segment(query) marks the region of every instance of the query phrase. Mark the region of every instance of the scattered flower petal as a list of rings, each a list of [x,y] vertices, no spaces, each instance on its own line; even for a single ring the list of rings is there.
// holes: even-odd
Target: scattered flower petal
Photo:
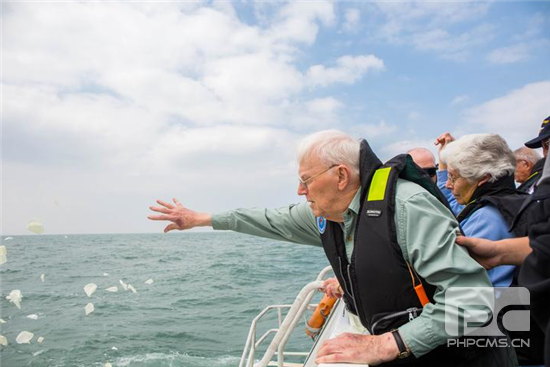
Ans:
[[[112,364],[110,363],[106,363],[105,362],[104,367],[112,367]]]
[[[41,274],[40,277],[41,282],[44,282],[45,280],[45,274]]]
[[[16,341],[19,344],[30,344],[30,342],[34,336],[34,334],[30,332],[26,331],[23,331],[17,336]]]
[[[154,280],[152,279],[147,279],[149,280],[145,281],[145,284],[149,285],[154,283]]]
[[[97,289],[97,285],[93,283],[89,283],[91,284],[87,284],[84,288],[84,290],[87,296],[90,297]]]
[[[95,309],[93,304],[92,303],[88,303],[85,307],[85,311],[86,315],[88,315],[93,312],[94,312]]]
[[[44,337],[40,336],[41,337],[38,337],[37,341],[40,345],[44,340]]]
[[[118,292],[118,287],[114,286],[107,288],[106,291],[111,292]]]
[[[35,233],[36,234],[42,234],[44,231],[44,227],[42,223],[38,220],[31,220],[27,225],[27,229],[31,232]]]
[[[0,345],[7,346],[8,344],[7,339],[2,335],[0,335]]]
[[[20,290],[12,290],[8,296],[6,296],[6,299],[10,301],[12,303],[18,308],[21,309],[21,302],[22,298],[23,298],[21,293]]]
[[[134,294],[138,292],[136,290],[132,285],[128,284],[128,290],[132,291]]]
[[[5,246],[3,245],[1,246],[0,247],[0,265],[6,263],[7,261],[7,251]]]
[[[6,237],[4,240],[4,241],[11,240],[14,238],[12,237]]]
[[[36,320],[38,319],[38,315],[36,314],[30,314],[32,315],[28,315],[27,318],[31,319]]]
[[[7,322],[5,320],[0,318],[0,322],[1,324],[5,324]]]
[[[123,288],[123,289],[127,291],[128,289],[128,285],[121,280],[119,280],[120,283]]]
[[[33,353],[32,355],[35,357],[43,353],[45,350],[40,350],[38,351]]]
[[[109,276],[109,274],[105,272],[104,271],[103,276]]]
[[[118,348],[114,346],[111,348],[111,349],[115,351],[118,351]]]

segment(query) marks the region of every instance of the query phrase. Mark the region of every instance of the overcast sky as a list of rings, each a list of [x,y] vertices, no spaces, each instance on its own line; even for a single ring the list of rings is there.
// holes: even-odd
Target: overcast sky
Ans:
[[[297,196],[297,167],[294,157],[295,142],[309,133],[332,127],[367,139],[383,160],[414,146],[432,147],[433,139],[446,130],[459,135],[472,132],[499,132],[514,150],[536,135],[542,121],[550,112],[550,1],[480,2],[274,2],[229,1],[163,2],[2,2],[2,210],[0,229],[4,235],[27,234],[26,224],[35,218],[43,222],[46,234],[160,232],[165,225],[145,219],[154,200],[176,197],[186,206],[201,211],[218,211],[239,207],[259,206],[273,207],[304,200]]]

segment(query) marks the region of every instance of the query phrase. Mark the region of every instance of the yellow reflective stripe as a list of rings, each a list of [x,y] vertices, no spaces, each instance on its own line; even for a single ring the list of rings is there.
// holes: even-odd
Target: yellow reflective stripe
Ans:
[[[376,170],[370,185],[368,197],[367,201],[379,201],[384,200],[386,188],[391,167],[386,167],[388,168],[384,168]]]

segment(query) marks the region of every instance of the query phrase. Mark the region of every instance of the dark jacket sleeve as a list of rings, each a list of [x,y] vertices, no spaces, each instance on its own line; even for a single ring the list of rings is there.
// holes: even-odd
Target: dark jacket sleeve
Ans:
[[[550,179],[546,179],[540,183],[532,197],[531,203],[524,214],[528,215],[530,225],[529,232],[529,242],[533,252],[524,260],[519,277],[519,284],[525,287],[530,291],[531,301],[531,314],[540,326],[542,330],[548,330],[550,317]],[[547,367],[550,362],[547,360]],[[547,344],[549,342],[547,334]],[[550,355],[545,358],[549,359]]]

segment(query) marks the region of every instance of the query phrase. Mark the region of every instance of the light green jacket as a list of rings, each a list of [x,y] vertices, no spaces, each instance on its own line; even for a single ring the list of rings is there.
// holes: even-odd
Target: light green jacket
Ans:
[[[468,255],[467,251],[455,243],[458,228],[458,224],[451,212],[434,197],[418,185],[399,179],[397,183],[395,217],[397,237],[404,259],[411,264],[419,275],[429,283],[437,287],[434,297],[435,304],[428,303],[420,316],[399,328],[400,333],[413,354],[418,357],[445,343],[450,337],[445,331],[445,302],[455,302],[453,298],[445,297],[445,291],[451,287],[492,287],[485,270]],[[306,202],[275,209],[239,209],[212,215],[213,228],[217,230],[229,230],[279,240],[311,245],[322,246],[315,218],[308,204]],[[344,214],[344,221],[341,225],[344,233],[348,257],[352,254],[354,230],[358,212],[360,207],[360,189]],[[472,299],[460,298],[461,304],[477,304],[472,291]]]

